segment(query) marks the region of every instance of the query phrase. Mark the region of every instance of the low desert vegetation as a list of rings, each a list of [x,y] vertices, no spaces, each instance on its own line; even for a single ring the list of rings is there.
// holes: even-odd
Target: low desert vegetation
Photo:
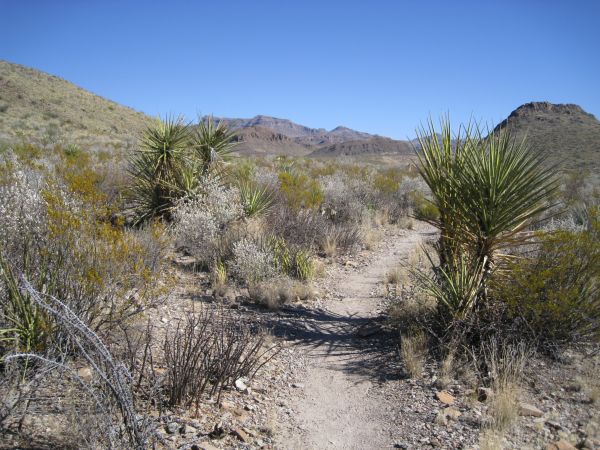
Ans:
[[[134,148],[92,150],[57,139],[6,144],[0,154],[0,413],[0,430],[25,439],[29,431],[22,425],[41,411],[30,406],[52,397],[65,406],[62,425],[57,422],[58,446],[72,446],[75,441],[96,448],[149,448],[162,438],[157,431],[162,414],[177,408],[197,409],[207,399],[217,399],[239,379],[251,379],[280,349],[267,330],[224,308],[241,299],[268,309],[314,298],[312,281],[323,273],[323,258],[333,259],[375,245],[379,227],[407,222],[427,191],[413,169],[382,170],[350,164],[283,158],[245,160],[233,157],[233,133],[210,117],[192,125],[177,117],[150,122]],[[173,320],[164,334],[149,318],[157,307],[168,304],[175,288],[176,260],[182,256],[192,261],[192,271],[206,272],[215,302]]]
[[[424,243],[422,247],[424,258],[414,258],[401,270],[391,268],[385,280],[388,297],[392,299],[389,316],[402,330],[411,329],[410,335],[403,336],[401,354],[406,374],[415,378],[425,364],[438,362],[436,386],[444,388],[461,375],[455,368],[471,367],[476,377],[464,377],[463,382],[472,387],[490,389],[481,441],[482,448],[502,448],[502,439],[517,417],[528,362],[535,358],[555,358],[569,348],[593,349],[598,343],[600,318],[599,227],[599,209],[593,196],[577,201],[562,194],[557,168],[545,165],[543,154],[531,150],[525,141],[515,141],[507,130],[488,132],[474,126],[461,127],[457,135],[453,135],[449,121],[443,121],[440,134],[433,124],[419,132],[418,170],[432,195],[415,204],[415,216],[436,227],[439,232],[437,241]],[[426,349],[418,351],[416,341],[427,343]],[[408,280],[398,285],[403,273]]]

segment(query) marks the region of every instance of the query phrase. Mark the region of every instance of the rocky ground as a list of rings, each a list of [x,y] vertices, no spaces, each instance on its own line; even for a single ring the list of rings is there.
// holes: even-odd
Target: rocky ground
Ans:
[[[341,256],[327,260],[324,276],[314,284],[315,296],[310,301],[292,303],[274,311],[256,306],[246,298],[247,292],[232,289],[220,303],[214,300],[207,275],[190,270],[185,259],[176,260],[176,289],[169,301],[150,314],[159,335],[170,329],[191,309],[225,307],[247,319],[264,325],[273,335],[273,343],[281,344],[281,351],[250,380],[239,380],[235,389],[226,390],[220,399],[205,402],[197,412],[183,409],[155,412],[163,448],[184,449],[425,449],[429,448],[452,449],[545,449],[600,448],[600,360],[597,349],[567,353],[560,361],[536,358],[530,360],[520,395],[521,406],[517,419],[502,437],[492,437],[484,432],[493,391],[480,389],[475,377],[458,376],[441,386],[439,368],[432,360],[427,363],[421,379],[406,378],[398,352],[398,335],[388,324],[386,311],[389,305],[384,279],[389,270],[406,261],[423,240],[434,238],[434,230],[418,224],[413,230],[386,228],[376,246],[351,257]],[[19,448],[20,442],[7,440],[0,448]],[[46,426],[32,427],[44,431]],[[36,442],[44,441],[43,433]]]

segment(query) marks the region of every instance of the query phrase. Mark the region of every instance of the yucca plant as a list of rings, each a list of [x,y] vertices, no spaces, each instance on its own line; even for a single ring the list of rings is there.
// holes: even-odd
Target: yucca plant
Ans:
[[[259,216],[265,214],[270,209],[273,204],[274,200],[273,194],[269,188],[265,186],[261,186],[251,182],[247,181],[238,183],[242,204],[247,217]]]
[[[201,121],[195,129],[180,117],[175,118],[169,117],[163,120],[159,119],[145,130],[140,140],[140,147],[129,159],[129,170],[132,180],[128,193],[132,208],[136,215],[136,223],[140,224],[154,217],[170,220],[173,209],[181,198],[195,198],[202,190],[202,182],[209,174],[214,177],[219,175],[224,157],[231,152],[234,144],[233,135],[221,122],[215,125],[214,120],[210,118]]]
[[[6,325],[0,328],[0,344],[4,345],[8,344],[13,346],[22,352],[43,351],[51,333],[52,325],[47,315],[32,302],[28,294],[21,289],[13,271],[0,252],[0,280],[3,292],[6,296],[0,309],[0,321]]]
[[[185,123],[181,117],[176,118],[168,117],[163,120],[159,119],[145,130],[140,140],[139,149],[129,158],[129,170],[132,180],[128,195],[136,213],[136,222],[141,223],[152,217],[169,217],[170,212],[180,195],[182,175],[190,164],[188,152],[191,141],[191,136],[189,124]]]
[[[487,282],[502,256],[501,248],[525,242],[519,233],[534,222],[538,215],[552,206],[548,200],[557,187],[554,177],[554,168],[543,165],[543,155],[532,151],[524,141],[515,141],[506,128],[484,135],[479,127],[470,125],[461,127],[456,137],[452,137],[450,121],[442,120],[440,136],[431,120],[427,127],[417,131],[420,145],[418,170],[432,192],[433,202],[439,212],[438,216],[431,217],[426,220],[440,230],[440,237],[436,249],[440,260],[432,283],[426,283],[441,303],[445,305],[453,317],[465,317],[485,299]]]
[[[235,133],[229,130],[222,121],[216,122],[211,115],[200,120],[198,125],[193,134],[193,147],[196,159],[198,161],[200,173],[204,175],[210,170],[214,170],[220,167],[233,150],[237,143],[234,141]]]

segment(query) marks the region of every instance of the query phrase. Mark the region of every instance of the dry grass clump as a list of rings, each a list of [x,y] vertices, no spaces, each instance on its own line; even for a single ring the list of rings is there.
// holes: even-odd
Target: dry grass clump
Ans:
[[[400,349],[405,371],[410,378],[420,378],[422,375],[426,358],[428,353],[427,340],[427,336],[420,330],[407,333],[402,336]]]
[[[282,277],[265,282],[257,283],[249,285],[248,289],[250,298],[257,303],[273,310],[278,308],[287,303],[298,301],[306,301],[314,299],[314,292],[311,286],[300,281]]]
[[[521,392],[519,385],[523,377],[524,370],[527,360],[531,357],[531,353],[523,343],[515,344],[506,343],[502,346],[495,340],[483,347],[482,352],[487,373],[488,381],[494,393],[487,411],[489,418],[485,428],[498,432],[503,432],[508,429],[519,413],[519,400]]]
[[[440,366],[438,377],[436,381],[436,386],[441,389],[447,388],[451,383],[454,377],[455,373],[455,359],[456,351],[450,348]]]

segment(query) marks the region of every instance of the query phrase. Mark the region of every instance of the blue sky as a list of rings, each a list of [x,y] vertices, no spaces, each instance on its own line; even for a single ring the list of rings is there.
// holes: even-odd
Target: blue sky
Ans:
[[[532,100],[579,104],[586,110],[600,117],[600,1],[557,0],[449,1],[257,1],[134,1],[0,0],[0,59],[27,65],[62,77],[86,89],[149,114],[182,113],[192,119],[199,113],[233,117],[249,117],[259,114],[288,118],[305,125],[330,129],[338,125],[397,138],[413,137],[415,127],[428,118],[449,113],[454,123],[474,118],[494,125],[521,104]]]

